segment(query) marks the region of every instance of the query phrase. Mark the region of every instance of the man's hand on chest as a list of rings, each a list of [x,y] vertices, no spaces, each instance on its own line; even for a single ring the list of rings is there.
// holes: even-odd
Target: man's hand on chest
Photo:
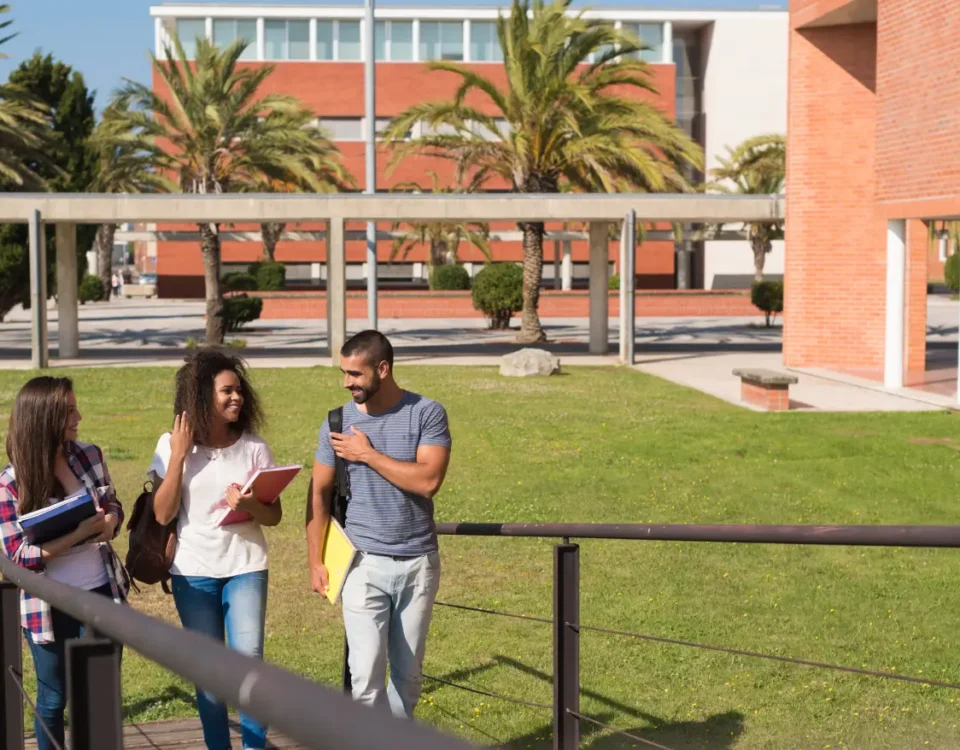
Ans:
[[[360,463],[368,463],[370,458],[374,451],[370,441],[366,434],[353,425],[348,433],[331,433],[331,444],[336,455],[343,460]]]

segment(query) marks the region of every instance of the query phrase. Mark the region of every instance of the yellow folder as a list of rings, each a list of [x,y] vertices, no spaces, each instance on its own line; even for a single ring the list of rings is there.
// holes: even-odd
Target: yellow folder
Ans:
[[[325,535],[321,562],[326,567],[328,575],[328,587],[326,595],[331,604],[335,604],[339,598],[346,577],[351,567],[357,551],[339,523],[335,519],[330,518]]]

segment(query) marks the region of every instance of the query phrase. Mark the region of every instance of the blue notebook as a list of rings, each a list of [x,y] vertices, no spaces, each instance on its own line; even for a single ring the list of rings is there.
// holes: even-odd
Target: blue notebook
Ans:
[[[62,501],[20,516],[18,520],[22,533],[26,541],[32,544],[42,544],[63,536],[75,530],[82,521],[98,513],[98,506],[88,489],[84,488],[67,497]]]

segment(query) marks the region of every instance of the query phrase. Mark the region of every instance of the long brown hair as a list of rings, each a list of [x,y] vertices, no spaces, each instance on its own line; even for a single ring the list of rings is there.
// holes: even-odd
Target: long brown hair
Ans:
[[[10,418],[6,444],[6,450],[14,469],[19,499],[18,510],[20,514],[28,513],[46,506],[53,495],[58,491],[59,483],[55,475],[55,463],[58,453],[63,450],[65,431],[70,410],[68,395],[73,392],[73,382],[67,377],[40,376],[32,379],[23,386],[16,397]]]
[[[234,372],[239,380],[243,401],[238,419],[231,427],[231,431],[241,434],[247,431],[257,433],[262,426],[264,419],[259,399],[248,378],[245,365],[240,358],[212,349],[201,349],[186,358],[186,363],[177,371],[174,414],[187,413],[194,431],[194,441],[201,445],[209,445],[214,416],[214,381],[219,373],[226,371]]]

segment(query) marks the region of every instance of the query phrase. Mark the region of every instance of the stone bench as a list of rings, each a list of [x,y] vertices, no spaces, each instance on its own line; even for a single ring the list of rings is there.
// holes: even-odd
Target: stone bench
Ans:
[[[741,398],[743,402],[768,411],[784,411],[789,409],[789,386],[798,382],[797,376],[768,369],[758,368],[739,368],[734,370],[733,374],[741,379]]]
[[[136,297],[146,297],[148,298],[156,296],[157,292],[156,285],[152,284],[124,284],[121,289],[120,296],[125,298]]]

